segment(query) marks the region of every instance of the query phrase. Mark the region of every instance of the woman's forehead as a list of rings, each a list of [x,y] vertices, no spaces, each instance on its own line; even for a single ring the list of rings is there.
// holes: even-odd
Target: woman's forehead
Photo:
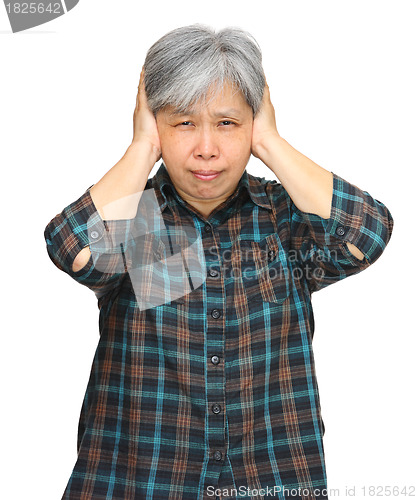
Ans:
[[[193,116],[207,113],[215,117],[233,116],[242,117],[252,110],[243,95],[241,91],[229,86],[224,86],[211,93],[206,97],[201,99],[192,105],[188,106],[173,105],[169,105],[163,108],[164,112],[167,117],[174,117],[181,115]]]

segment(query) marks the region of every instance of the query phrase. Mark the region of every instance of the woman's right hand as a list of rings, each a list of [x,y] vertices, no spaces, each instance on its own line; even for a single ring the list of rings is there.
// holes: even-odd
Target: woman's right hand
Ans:
[[[133,119],[133,131],[134,129],[132,145],[145,142],[150,144],[155,155],[155,164],[161,157],[161,146],[156,121],[154,116],[148,105],[144,82],[144,68],[142,68],[138,89],[138,91]]]

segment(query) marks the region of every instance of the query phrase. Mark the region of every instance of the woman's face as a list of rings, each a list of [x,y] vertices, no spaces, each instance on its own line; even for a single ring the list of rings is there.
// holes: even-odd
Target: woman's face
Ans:
[[[157,114],[156,118],[160,140],[163,160],[173,183],[181,197],[207,215],[234,192],[250,157],[253,119],[252,108],[248,105],[241,92],[234,90],[231,85],[227,85],[207,106],[201,106],[198,112],[179,113],[171,106],[166,107]]]

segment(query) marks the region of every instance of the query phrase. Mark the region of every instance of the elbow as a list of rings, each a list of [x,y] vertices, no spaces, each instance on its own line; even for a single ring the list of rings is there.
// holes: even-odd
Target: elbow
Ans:
[[[52,235],[53,231],[53,220],[49,222],[44,230],[44,240],[45,238],[47,252],[49,257],[53,263],[55,265],[59,268],[62,268],[61,267],[57,258],[57,254],[56,249],[54,244],[54,240]]]
[[[393,217],[392,216],[388,209],[387,210],[387,232],[385,244],[387,245],[392,235],[394,223]]]
[[[382,251],[386,248],[391,238],[393,230],[394,222],[393,218],[389,210],[384,206],[380,235]]]
[[[375,262],[381,255],[384,251],[388,244],[391,238],[393,230],[394,222],[393,218],[390,212],[384,205],[380,204],[381,217],[378,220],[376,229],[373,232],[373,236],[367,252],[367,257],[371,263]]]

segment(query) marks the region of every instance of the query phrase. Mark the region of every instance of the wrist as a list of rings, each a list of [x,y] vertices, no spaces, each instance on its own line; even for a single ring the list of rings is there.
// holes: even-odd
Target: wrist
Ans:
[[[271,158],[276,150],[281,147],[284,140],[277,131],[272,131],[274,132],[265,133],[260,139],[257,144],[252,146],[252,153],[258,158],[262,161],[268,166]]]
[[[136,139],[131,142],[125,154],[130,157],[136,159],[143,165],[149,166],[149,171],[151,171],[156,162],[161,158],[161,153],[160,149],[149,141],[144,139]]]

